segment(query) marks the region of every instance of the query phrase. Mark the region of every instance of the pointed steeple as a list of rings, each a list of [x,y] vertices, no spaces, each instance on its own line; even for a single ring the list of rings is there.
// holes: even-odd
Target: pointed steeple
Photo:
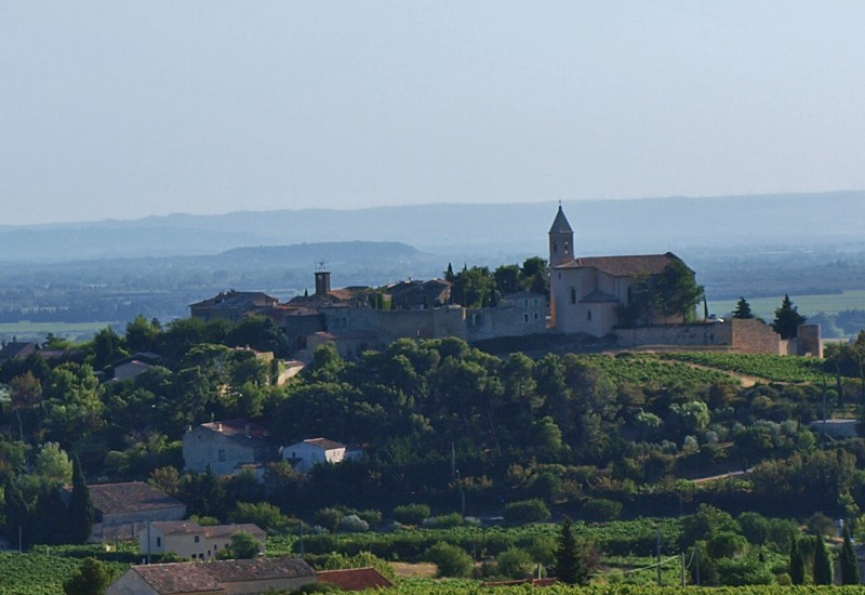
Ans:
[[[551,227],[549,232],[550,234],[573,233],[573,231],[564,213],[560,202],[557,214]]]
[[[561,204],[559,204],[558,211],[549,232],[549,248],[550,252],[549,261],[550,266],[554,267],[570,261],[574,259],[573,252],[573,231],[563,211]]]

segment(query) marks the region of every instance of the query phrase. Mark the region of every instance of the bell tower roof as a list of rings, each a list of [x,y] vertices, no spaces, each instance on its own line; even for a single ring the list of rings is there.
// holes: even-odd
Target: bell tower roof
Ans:
[[[558,212],[548,234],[574,233],[563,211],[561,203],[558,208]]]

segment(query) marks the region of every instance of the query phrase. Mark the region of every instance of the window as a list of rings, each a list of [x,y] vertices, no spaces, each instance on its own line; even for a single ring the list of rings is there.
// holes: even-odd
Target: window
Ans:
[[[226,460],[226,456],[225,449],[219,449],[218,452],[218,461],[221,462],[225,462]]]
[[[569,254],[569,243],[567,242],[565,242],[564,247],[564,254]]]
[[[589,309],[589,311],[587,311],[587,320],[591,321],[592,319],[592,313]]]
[[[571,304],[576,304],[576,289],[572,287],[570,290],[570,294]]]
[[[194,535],[194,541],[195,543],[199,543],[200,541],[200,536],[196,535],[195,537]]]
[[[529,322],[529,316],[526,312],[526,314],[524,314],[524,322]]]
[[[161,541],[161,537],[157,537],[156,540],[156,545],[157,547],[161,547],[162,546]]]
[[[627,289],[627,302],[629,305],[632,301],[632,287],[629,286]]]
[[[534,319],[537,320],[539,319],[539,315],[536,311],[534,314]]]

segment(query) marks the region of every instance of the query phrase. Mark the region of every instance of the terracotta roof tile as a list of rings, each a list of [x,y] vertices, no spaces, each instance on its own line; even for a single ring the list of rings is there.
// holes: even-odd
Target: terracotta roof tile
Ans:
[[[619,256],[581,257],[555,267],[557,269],[588,267],[596,268],[611,275],[619,277],[660,274],[667,266],[681,259],[669,252],[664,254]]]
[[[373,588],[388,588],[393,586],[393,583],[374,568],[368,566],[367,568],[347,569],[320,571],[318,573],[319,581],[336,586],[343,590],[350,591],[358,591]]]
[[[223,588],[217,580],[208,572],[207,568],[211,564],[197,563],[174,563],[172,564],[160,564],[145,566],[137,566],[132,569],[158,593],[165,595],[208,592],[223,592]]]
[[[231,583],[247,581],[287,578],[316,577],[315,571],[300,558],[280,557],[260,557],[252,559],[226,560],[217,561],[204,564],[208,569],[208,574],[221,583]]]
[[[190,562],[141,566],[135,566],[131,570],[137,573],[160,594],[167,595],[193,593],[236,591],[223,586],[230,583],[288,578],[315,577],[315,571],[299,558],[277,557],[269,558],[262,557],[248,560],[228,560],[209,562]]]
[[[130,482],[126,483],[102,484],[88,486],[94,508],[105,514],[125,514],[144,511],[171,508],[185,507],[185,505],[163,492],[143,482]]]

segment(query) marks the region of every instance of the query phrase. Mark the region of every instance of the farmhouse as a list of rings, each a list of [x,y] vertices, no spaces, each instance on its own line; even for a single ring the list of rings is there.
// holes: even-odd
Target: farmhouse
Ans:
[[[186,558],[202,560],[210,560],[230,545],[233,536],[242,532],[250,535],[260,542],[263,551],[266,539],[266,533],[254,524],[238,524],[207,526],[202,526],[190,520],[185,521],[159,521],[150,523],[139,535],[139,543],[142,554],[151,555],[173,553]]]

